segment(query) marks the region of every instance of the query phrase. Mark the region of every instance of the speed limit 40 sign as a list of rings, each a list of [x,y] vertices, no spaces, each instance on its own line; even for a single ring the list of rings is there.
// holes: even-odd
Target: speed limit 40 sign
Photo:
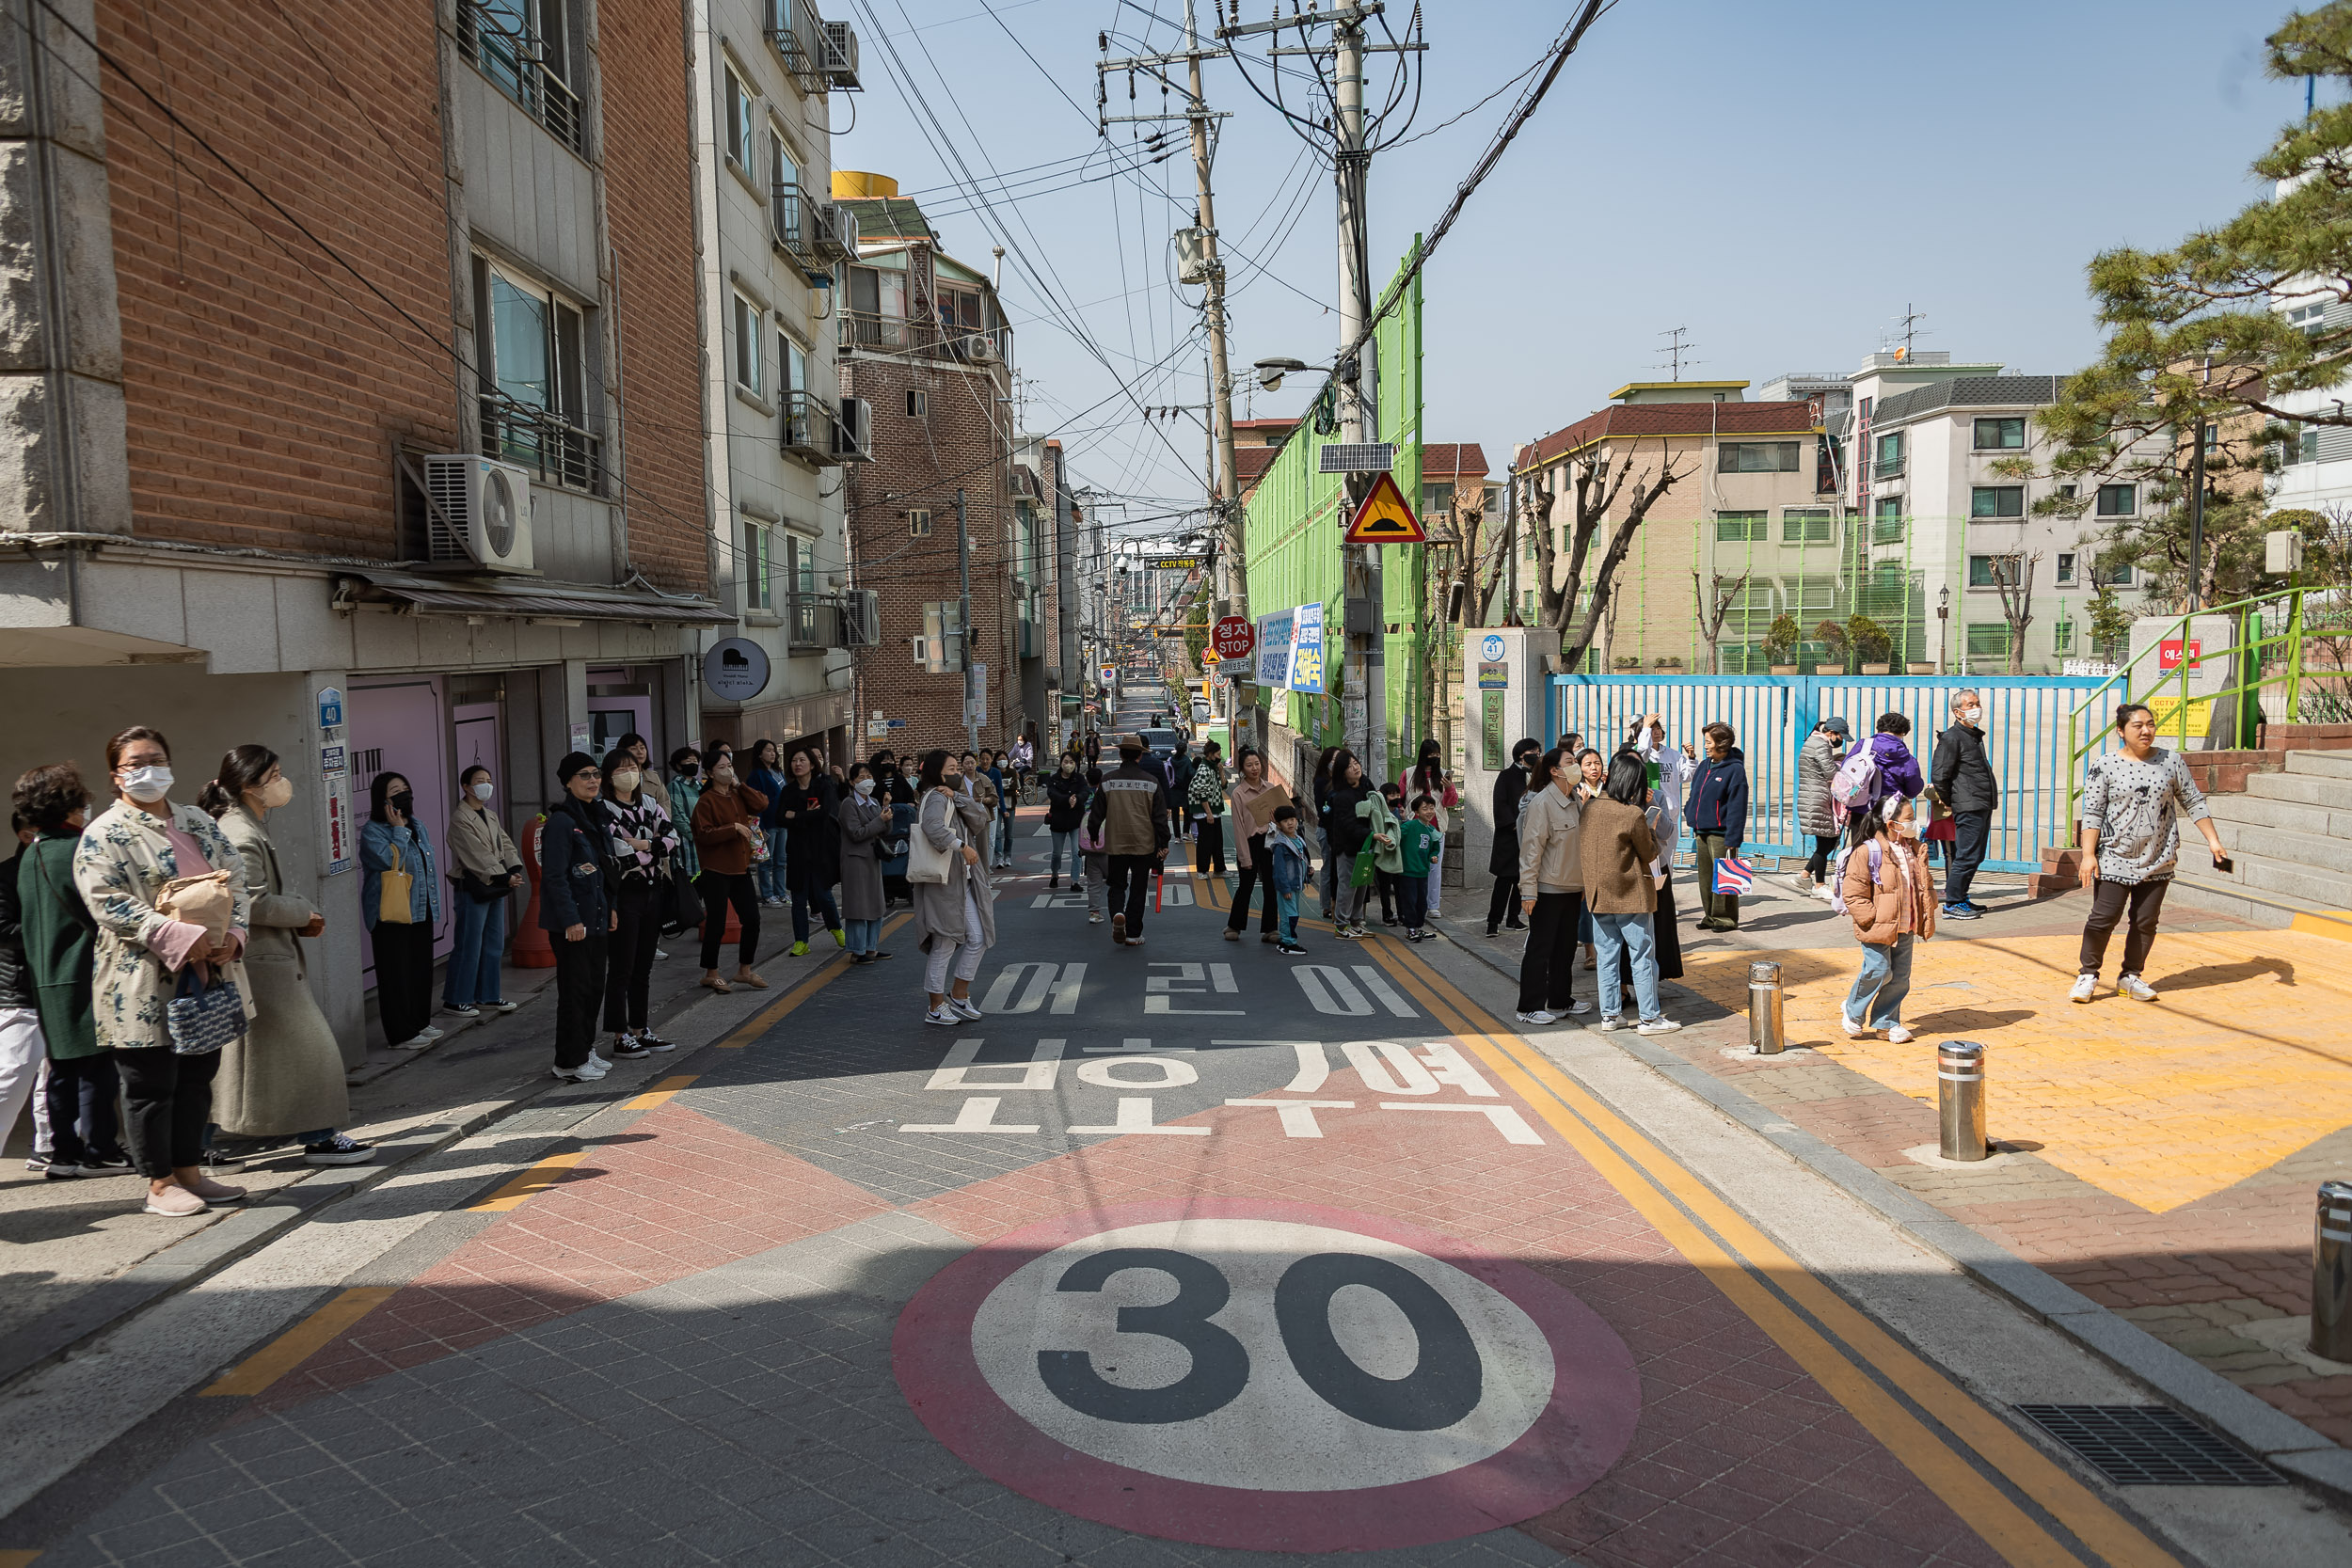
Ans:
[[[1554,1508],[1605,1474],[1632,1436],[1641,1401],[1630,1354],[1608,1324],[1572,1294],[1520,1265],[1384,1216],[1260,1200],[1195,1199],[1109,1208],[1033,1226],[969,1253],[932,1278],[901,1314],[893,1344],[899,1385],[930,1432],[969,1464],[1012,1489],[1077,1516],[1158,1537],[1240,1549],[1327,1552],[1431,1544],[1516,1523]]]

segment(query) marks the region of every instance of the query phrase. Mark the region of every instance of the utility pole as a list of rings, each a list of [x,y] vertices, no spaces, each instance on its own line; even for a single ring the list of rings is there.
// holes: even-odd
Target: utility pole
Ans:
[[[1223,47],[1200,48],[1194,0],[1185,0],[1184,47],[1179,52],[1103,61],[1098,64],[1098,105],[1107,104],[1106,74],[1121,70],[1155,75],[1166,85],[1165,68],[1180,59],[1185,63],[1185,113],[1196,177],[1197,213],[1206,291],[1202,309],[1208,330],[1212,457],[1214,475],[1213,509],[1222,542],[1217,554],[1219,578],[1213,614],[1249,614],[1244,516],[1238,504],[1226,310],[1226,274],[1219,256],[1214,201],[1210,121],[1228,117],[1206,109],[1200,61],[1229,55]],[[1113,117],[1098,114],[1099,127],[1106,135],[1108,123],[1161,122],[1171,117],[1142,115]],[[1252,708],[1251,743],[1263,746]]]
[[[959,621],[959,659],[961,669],[967,749],[977,751],[978,730],[974,700],[975,686],[972,656],[971,557],[964,489],[959,487],[955,496],[960,577]]]

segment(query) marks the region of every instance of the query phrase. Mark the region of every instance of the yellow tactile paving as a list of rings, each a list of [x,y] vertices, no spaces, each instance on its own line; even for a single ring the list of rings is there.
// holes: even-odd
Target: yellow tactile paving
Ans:
[[[1991,1128],[1995,1137],[2039,1144],[2041,1159],[2152,1212],[2178,1208],[2240,1181],[2352,1120],[2352,983],[2340,942],[2291,931],[2162,935],[2147,977],[2162,995],[2156,1004],[2137,1004],[2102,994],[2088,1007],[2068,1003],[2077,941],[2072,935],[1931,942],[1918,951],[1905,1021],[1919,1037],[1909,1045],[1845,1038],[1836,1015],[1858,962],[1854,946],[1693,958],[1684,983],[1730,1009],[1745,1011],[1747,963],[1763,957],[1783,962],[1788,1035],[1895,1091],[1931,1101],[1935,1093],[1933,1045],[1942,1038],[1976,1038],[1989,1047]]]

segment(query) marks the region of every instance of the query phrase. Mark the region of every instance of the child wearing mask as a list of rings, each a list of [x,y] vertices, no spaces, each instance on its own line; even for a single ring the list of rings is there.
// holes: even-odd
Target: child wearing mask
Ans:
[[[1311,868],[1311,851],[1299,832],[1300,818],[1295,806],[1287,804],[1278,808],[1265,839],[1270,860],[1270,880],[1277,895],[1279,919],[1277,950],[1287,956],[1300,956],[1308,951],[1295,940],[1301,895]]]
[[[1862,945],[1863,963],[1841,1010],[1841,1023],[1848,1037],[1862,1038],[1883,1027],[1891,1043],[1908,1043],[1915,1037],[1899,1021],[1900,1006],[1909,992],[1915,943],[1933,935],[1938,909],[1932,876],[1920,842],[1914,800],[1893,794],[1851,823],[1850,843],[1837,872],[1841,900]]]
[[[1413,816],[1399,826],[1399,852],[1401,866],[1398,893],[1405,940],[1417,942],[1426,938],[1428,878],[1442,848],[1442,832],[1438,826],[1436,798],[1424,792],[1413,801]]]

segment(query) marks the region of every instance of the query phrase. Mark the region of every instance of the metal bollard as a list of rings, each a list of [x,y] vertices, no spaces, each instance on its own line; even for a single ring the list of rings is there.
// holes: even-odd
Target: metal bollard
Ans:
[[[2317,1194],[2309,1348],[2317,1355],[2340,1362],[2352,1362],[2352,1182],[2330,1180],[2320,1183]]]
[[[1969,1162],[1987,1159],[1984,1098],[1985,1047],[1978,1042],[1946,1041],[1938,1047],[1939,1152],[1947,1160]]]
[[[1785,995],[1782,987],[1782,965],[1772,961],[1755,961],[1749,966],[1750,1041],[1752,1052],[1757,1054],[1781,1054],[1786,1049],[1784,1010]]]

